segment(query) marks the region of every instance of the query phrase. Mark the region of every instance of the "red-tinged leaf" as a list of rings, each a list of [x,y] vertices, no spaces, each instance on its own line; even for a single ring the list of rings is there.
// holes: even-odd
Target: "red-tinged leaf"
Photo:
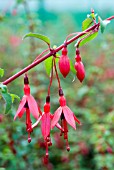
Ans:
[[[39,113],[37,104],[35,100],[32,95],[28,95],[30,96],[27,96],[28,105],[31,113],[32,113],[33,117],[37,119],[38,119]]]
[[[54,127],[58,122],[62,112],[62,107],[60,107],[55,111],[54,116],[51,123],[51,128],[55,128]]]
[[[73,113],[69,108],[70,107],[64,106],[63,108],[63,112],[66,120],[76,131],[76,127],[74,118]]]
[[[18,116],[20,119],[23,115],[26,109],[23,107],[21,111],[19,112]],[[15,119],[14,118],[14,120],[15,120]]]
[[[14,118],[15,121],[16,118],[22,110],[26,102],[26,96],[23,96],[22,100],[20,102],[18,109]]]
[[[79,124],[81,125],[81,123],[74,114],[73,117],[74,115],[74,120]]]
[[[51,122],[50,113],[44,113],[41,120],[41,128],[42,134],[45,140],[47,137],[50,133],[51,126]]]

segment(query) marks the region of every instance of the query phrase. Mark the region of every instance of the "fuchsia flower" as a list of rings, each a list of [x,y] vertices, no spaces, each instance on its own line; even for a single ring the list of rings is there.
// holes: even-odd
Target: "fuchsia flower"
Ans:
[[[33,116],[36,119],[38,119],[39,113],[37,104],[35,100],[31,94],[30,93],[30,88],[28,79],[27,75],[25,75],[24,80],[24,95],[19,105],[18,109],[14,118],[14,121],[17,117],[21,118],[23,115],[25,111],[26,113],[26,130],[28,131],[29,128],[28,137],[28,142],[31,142],[30,134],[32,131],[32,125],[30,115],[31,112]]]
[[[70,61],[67,55],[67,47],[64,46],[62,50],[62,55],[59,60],[59,68],[61,73],[64,77],[65,78],[68,74],[70,71]]]
[[[77,77],[80,81],[81,83],[85,77],[85,71],[83,63],[82,64],[80,53],[78,48],[76,51],[76,55],[75,60],[76,58],[75,67],[75,68],[77,72]]]
[[[48,151],[48,147],[52,145],[52,144],[50,136],[51,126],[51,121],[53,117],[53,116],[50,112],[50,96],[47,96],[46,99],[46,103],[44,105],[44,111],[41,115],[37,121],[37,122],[32,125],[32,129],[37,126],[40,121],[41,121],[41,131],[44,138],[46,150],[46,153],[44,157],[44,161],[45,163],[47,162],[48,164],[48,158],[49,156]],[[55,126],[61,130],[62,132],[63,130],[59,124],[57,122]]]
[[[54,127],[58,122],[60,118],[61,120],[61,125],[63,129],[63,132],[60,134],[64,133],[64,139],[66,139],[67,150],[68,150],[69,152],[70,148],[68,144],[68,130],[67,123],[71,126],[76,130],[75,120],[78,124],[82,124],[81,123],[70,109],[66,104],[66,100],[63,93],[62,89],[60,89],[59,92],[59,96],[60,96],[59,100],[60,106],[55,112],[51,123],[51,127],[54,128]]]

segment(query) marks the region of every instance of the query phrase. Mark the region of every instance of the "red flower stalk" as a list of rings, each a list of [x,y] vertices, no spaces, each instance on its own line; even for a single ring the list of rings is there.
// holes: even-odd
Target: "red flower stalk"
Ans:
[[[61,125],[63,129],[62,133],[61,131],[61,136],[63,132],[64,134],[64,139],[66,139],[66,144],[68,152],[70,149],[68,142],[68,128],[67,124],[68,124],[74,128],[76,130],[75,120],[78,124],[82,124],[81,123],[70,109],[66,104],[66,100],[63,93],[62,89],[60,87],[59,92],[59,96],[60,96],[59,100],[60,106],[55,112],[51,123],[51,127],[54,128],[54,127],[58,122],[61,117]]]
[[[30,93],[30,88],[28,79],[27,75],[25,75],[24,80],[24,95],[19,105],[18,109],[14,118],[14,121],[17,117],[17,115],[20,119],[23,115],[25,111],[26,113],[26,129],[28,132],[28,142],[32,142],[31,141],[30,133],[32,132],[32,125],[30,116],[30,112],[31,112],[34,118],[38,119],[39,113],[37,104],[35,100],[31,94]],[[28,130],[29,128],[29,132]]]
[[[84,80],[85,76],[85,71],[83,63],[82,63],[80,54],[79,49],[76,49],[76,55],[75,60],[76,60],[75,64],[75,68],[77,72],[77,77],[80,81],[81,82]]]
[[[68,56],[67,55],[67,48],[65,45],[62,50],[62,55],[59,60],[59,67],[60,71],[64,78],[67,76],[70,71],[70,61]]]

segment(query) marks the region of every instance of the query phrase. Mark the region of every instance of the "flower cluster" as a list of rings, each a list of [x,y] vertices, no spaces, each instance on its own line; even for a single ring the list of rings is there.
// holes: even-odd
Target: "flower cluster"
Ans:
[[[44,139],[45,149],[46,147],[46,153],[44,157],[44,162],[45,164],[48,163],[48,158],[49,156],[48,151],[48,147],[52,146],[51,135],[51,130],[56,126],[60,131],[60,136],[62,136],[63,134],[65,141],[66,139],[66,147],[67,151],[70,151],[70,147],[68,141],[68,124],[74,128],[76,131],[76,127],[75,122],[79,123],[77,124],[81,124],[80,122],[74,114],[67,105],[66,102],[66,100],[64,96],[62,88],[59,88],[59,100],[60,106],[52,115],[50,112],[50,95],[47,95],[45,105],[44,103],[44,108],[42,113],[41,111],[32,95],[30,93],[30,89],[29,82],[27,74],[26,74],[24,78],[24,95],[19,105],[18,109],[14,118],[14,121],[17,117],[21,118],[23,115],[25,111],[26,115],[26,130],[28,134],[28,140],[29,144],[31,142],[31,138],[30,135],[34,128],[40,123],[41,125],[41,129],[42,135]],[[30,112],[37,121],[33,124],[32,123],[30,114]],[[60,124],[59,122],[60,119]]]
[[[62,50],[62,54],[59,61],[59,67],[60,71],[64,78],[66,78],[66,77],[70,71],[70,61],[68,55],[67,57],[68,50],[67,52],[67,48],[65,45]],[[76,75],[80,82],[82,82],[84,80],[85,76],[85,71],[83,63],[82,63],[79,49],[77,47],[76,51],[76,55],[75,59],[76,61],[74,67],[77,73],[76,74]]]

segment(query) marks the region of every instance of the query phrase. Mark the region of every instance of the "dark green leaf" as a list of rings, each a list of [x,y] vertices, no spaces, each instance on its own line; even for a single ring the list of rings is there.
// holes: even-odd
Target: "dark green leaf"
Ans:
[[[92,40],[97,37],[98,33],[99,32],[96,32],[86,38],[80,42],[79,47],[82,46],[88,42]],[[76,42],[76,44],[77,44],[77,43]]]
[[[27,34],[22,38],[25,39],[27,37],[34,37],[42,40],[48,44],[49,46],[50,44],[50,39],[46,36],[41,34],[33,33],[29,33]]]
[[[9,93],[2,93],[2,97],[4,98],[6,104],[5,113],[6,115],[11,109],[12,103],[12,99]]]
[[[15,94],[10,94],[10,95],[12,99],[12,103],[13,103],[15,99],[16,99],[20,101],[20,97]]]
[[[101,33],[103,33],[106,27],[110,22],[109,20],[102,20],[99,16],[98,19],[100,23]]]
[[[3,77],[4,73],[4,70],[0,68],[0,77]]]
[[[93,22],[94,21],[90,18],[86,18],[82,23],[82,29],[83,31],[90,27]]]

